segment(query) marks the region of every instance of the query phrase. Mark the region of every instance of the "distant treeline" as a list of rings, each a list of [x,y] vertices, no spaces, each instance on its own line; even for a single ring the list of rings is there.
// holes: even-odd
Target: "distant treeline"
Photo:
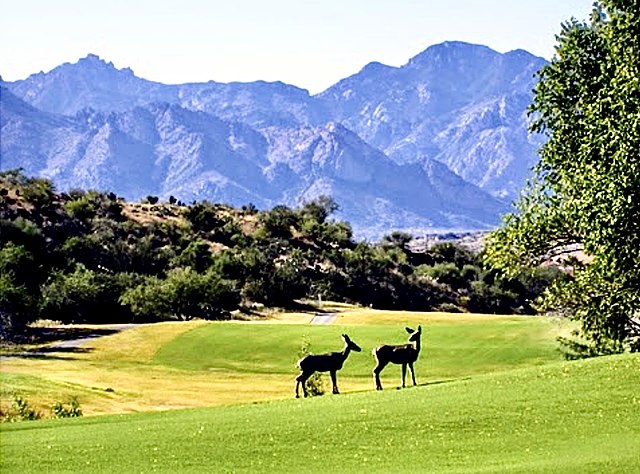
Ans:
[[[329,219],[339,206],[329,197],[321,197],[294,209],[282,205],[263,212],[250,205],[238,208],[203,201],[187,205],[171,197],[166,203],[151,195],[141,203],[129,203],[112,193],[76,190],[58,194],[49,180],[24,176],[19,169],[0,173],[0,318],[2,338],[18,335],[33,320],[44,318],[70,323],[150,322],[163,320],[226,319],[234,310],[249,311],[256,303],[271,307],[291,307],[302,298],[333,300],[386,309],[461,311],[534,314],[533,302],[561,272],[551,268],[541,268],[507,280],[483,265],[481,256],[453,243],[441,243],[420,252],[411,249],[409,233],[393,232],[377,243],[355,242],[350,224]]]

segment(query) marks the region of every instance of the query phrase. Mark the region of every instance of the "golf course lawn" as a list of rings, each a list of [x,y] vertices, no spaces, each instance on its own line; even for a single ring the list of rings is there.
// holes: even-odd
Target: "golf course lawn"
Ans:
[[[8,424],[2,425],[1,472],[406,472],[470,473],[475,472],[545,473],[640,473],[640,357],[636,354],[547,364],[398,390],[372,391],[335,396],[222,406],[211,408]]]
[[[6,359],[0,366],[0,405],[6,411],[16,393],[46,415],[54,402],[77,398],[85,415],[90,415],[188,408],[291,398],[297,369],[295,365],[304,341],[308,341],[312,352],[340,350],[343,344],[340,335],[346,332],[364,351],[350,355],[337,379],[342,393],[372,389],[373,347],[381,343],[404,343],[407,339],[405,325],[423,325],[423,348],[416,366],[418,384],[437,382],[563,360],[554,337],[565,329],[556,320],[545,318],[386,312],[367,310],[345,310],[331,326],[308,325],[309,315],[283,315],[267,322],[209,322],[199,321],[146,325],[88,342],[76,351],[53,352],[37,357]],[[394,387],[400,384],[400,368],[390,365],[381,375],[384,387]]]
[[[20,396],[47,417],[52,403],[77,398],[84,413],[82,418],[15,422],[0,424],[0,472],[271,472],[430,472],[599,473],[640,472],[640,355],[634,354],[564,362],[555,338],[571,328],[552,318],[433,313],[390,312],[347,308],[329,325],[310,325],[309,314],[277,314],[273,319],[254,322],[188,322],[145,325],[91,341],[77,349],[48,352],[44,355],[4,359],[0,367],[0,393],[3,412],[9,410],[13,397]],[[347,334],[364,350],[352,353],[337,377],[341,394],[305,399],[293,399],[297,359],[306,340],[312,353],[342,349],[342,333]],[[382,373],[383,392],[373,391],[371,349],[382,343],[406,343],[405,326],[423,326],[422,351],[416,365],[418,386],[399,390],[400,367],[388,366]],[[325,390],[330,391],[328,377],[324,376]]]

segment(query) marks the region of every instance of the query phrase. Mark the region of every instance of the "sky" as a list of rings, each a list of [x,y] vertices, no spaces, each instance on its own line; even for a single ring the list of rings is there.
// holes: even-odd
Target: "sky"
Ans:
[[[375,61],[398,67],[431,45],[451,40],[482,44],[501,52],[523,49],[547,59],[553,57],[555,38],[562,22],[572,17],[582,20],[588,18],[593,0],[192,0],[0,0],[0,74],[6,82],[21,79],[41,71],[46,72],[65,62],[74,62],[92,52],[119,68],[130,67],[137,76],[164,83],[254,81],[282,81],[316,93],[357,72],[367,63]]]

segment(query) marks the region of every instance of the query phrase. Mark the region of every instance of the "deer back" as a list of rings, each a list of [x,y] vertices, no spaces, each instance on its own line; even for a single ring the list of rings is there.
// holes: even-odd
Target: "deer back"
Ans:
[[[373,352],[374,355],[378,361],[384,361],[396,364],[403,364],[416,362],[419,352],[413,344],[405,344],[403,345],[382,345],[377,347]]]
[[[330,352],[332,353],[320,354],[311,354],[304,357],[298,361],[298,365],[301,370],[307,372],[311,372],[315,371],[322,372],[337,370],[341,369],[345,361],[344,355],[339,352]]]

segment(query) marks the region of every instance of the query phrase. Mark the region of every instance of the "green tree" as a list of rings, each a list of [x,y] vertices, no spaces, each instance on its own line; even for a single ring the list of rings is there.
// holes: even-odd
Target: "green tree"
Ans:
[[[588,264],[575,266],[571,278],[553,285],[546,299],[548,308],[562,309],[581,324],[580,336],[589,355],[616,352],[626,349],[640,351],[640,160],[640,2],[636,0],[603,0],[601,5],[596,4],[588,22],[572,20],[563,24],[553,60],[540,71],[531,110],[534,118],[532,130],[545,133],[549,139],[541,149],[537,175],[519,202],[517,213],[508,215],[503,226],[490,237],[487,258],[492,264],[513,273],[521,266],[532,267],[554,255],[559,255],[580,247],[594,259]]]
[[[23,247],[10,242],[0,247],[0,339],[11,339],[24,329],[26,325],[37,318],[37,302],[40,295],[38,284],[39,280],[33,276],[39,274],[39,267],[32,254]]]
[[[413,240],[412,234],[405,232],[395,231],[390,234],[384,236],[382,241],[384,245],[394,247],[400,249],[403,253],[408,253],[408,247],[409,243]]]
[[[278,238],[287,239],[292,237],[292,230],[298,226],[299,222],[299,216],[292,210],[286,206],[282,205],[278,205],[261,216],[261,222],[268,236],[272,238]]]
[[[177,267],[192,267],[196,272],[203,273],[212,264],[213,260],[212,252],[208,243],[201,239],[194,239],[174,260]]]
[[[65,273],[61,271],[54,272],[42,289],[42,298],[40,302],[40,313],[43,317],[68,323],[102,323],[129,322],[133,319],[128,309],[119,303],[120,296],[126,289],[139,283],[141,277],[135,274],[123,273],[112,274],[97,272],[87,268],[81,264],[77,264],[72,272]]]
[[[189,267],[172,269],[165,279],[150,277],[140,284],[125,291],[120,298],[121,303],[128,306],[136,317],[143,320],[163,319],[172,320],[189,320],[194,318],[213,319],[226,319],[229,310],[235,309],[239,303],[239,294],[235,287],[234,282],[224,279],[216,272],[211,270],[204,274],[199,274]]]
[[[300,213],[304,219],[311,219],[320,224],[325,223],[328,217],[339,209],[339,207],[335,200],[329,196],[323,195],[309,202],[304,204],[300,211]]]

